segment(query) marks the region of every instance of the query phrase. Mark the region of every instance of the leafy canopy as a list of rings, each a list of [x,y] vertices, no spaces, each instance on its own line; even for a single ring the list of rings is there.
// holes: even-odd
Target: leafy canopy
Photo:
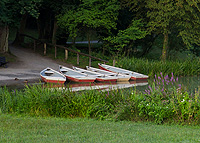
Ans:
[[[85,27],[94,29],[99,28],[105,29],[109,31],[112,29],[116,28],[116,22],[118,14],[118,9],[119,11],[120,7],[117,0],[110,0],[106,1],[102,0],[83,0],[80,2],[82,2],[79,6],[79,7],[72,10],[66,11],[64,14],[58,15],[58,24],[63,28],[69,31],[70,35],[70,37],[77,37],[78,31],[79,31],[81,27]]]
[[[132,23],[131,24],[127,29],[123,30],[119,30],[118,34],[115,36],[110,36],[106,38],[103,39],[108,42],[108,47],[113,47],[109,49],[111,50],[109,51],[114,51],[114,53],[113,53],[114,55],[116,50],[118,54],[122,49],[128,45],[131,41],[135,41],[135,40],[144,38],[147,34],[147,33],[143,28],[144,25],[143,24],[141,21],[142,20],[132,20]]]
[[[1,0],[0,3],[0,24],[3,25],[8,25],[19,22],[20,16],[26,13],[32,16],[37,18],[39,15],[39,10],[40,2],[43,0],[8,0]]]

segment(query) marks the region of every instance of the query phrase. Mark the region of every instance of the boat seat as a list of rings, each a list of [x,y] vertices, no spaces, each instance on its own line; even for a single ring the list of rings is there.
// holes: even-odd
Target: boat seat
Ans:
[[[55,72],[49,71],[45,71],[45,74],[50,75],[54,73]]]
[[[68,70],[62,69],[59,71],[64,72],[68,72]]]
[[[6,58],[4,57],[0,57],[0,66],[2,66],[6,68],[7,68],[7,63],[9,62],[6,62]]]

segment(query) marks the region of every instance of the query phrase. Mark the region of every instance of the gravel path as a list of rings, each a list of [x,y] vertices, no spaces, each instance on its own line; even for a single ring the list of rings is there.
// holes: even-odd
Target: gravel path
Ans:
[[[23,48],[21,47],[17,47],[10,45],[9,48],[11,53],[17,57],[17,61],[12,63],[8,63],[8,68],[6,68],[0,67],[0,86],[7,85],[20,84],[38,82],[40,79],[40,71],[46,68],[46,67],[50,67],[56,70],[58,70],[58,65],[60,64],[65,66],[70,67],[71,65],[64,63],[55,61],[49,58],[45,57],[33,52],[32,50]]]

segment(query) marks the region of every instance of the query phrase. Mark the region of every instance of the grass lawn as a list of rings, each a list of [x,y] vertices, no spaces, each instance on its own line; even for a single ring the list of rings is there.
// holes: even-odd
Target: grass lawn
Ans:
[[[73,142],[77,143],[82,142],[104,142],[121,142],[119,143],[137,142],[141,143],[146,142],[160,143],[167,142],[165,143],[172,142],[200,142],[200,126],[195,126],[165,125],[157,125],[149,123],[145,123],[123,122],[99,121],[94,120],[90,119],[82,119],[78,118],[74,119],[52,118],[22,117],[11,115],[0,114],[0,142],[29,142],[27,143],[36,142],[43,142],[41,143],[50,142]]]

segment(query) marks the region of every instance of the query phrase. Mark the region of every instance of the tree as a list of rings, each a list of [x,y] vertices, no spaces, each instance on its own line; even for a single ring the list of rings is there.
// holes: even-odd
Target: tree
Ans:
[[[5,0],[1,0],[0,3],[0,53],[3,53],[8,52],[8,42],[9,30],[8,26],[11,22],[12,24],[12,18],[11,14],[10,16],[11,12],[8,6],[7,5],[9,2]]]
[[[58,24],[69,31],[70,35],[70,37],[74,38],[77,37],[77,36],[79,32],[83,32],[87,34],[89,49],[89,54],[91,54],[91,48],[90,43],[91,35],[91,31],[101,29],[105,29],[108,33],[112,29],[116,28],[116,22],[118,14],[118,11],[120,8],[119,4],[117,0],[110,0],[106,1],[100,0],[82,0],[82,2],[77,9],[67,11],[63,14],[58,16]]]
[[[14,41],[14,44],[18,44],[24,41],[24,37],[20,35],[25,33],[24,32],[26,27],[26,23],[28,16],[31,16],[37,19],[39,16],[39,11],[38,13],[40,5],[40,4],[42,0],[18,0],[13,2],[13,6],[14,5],[16,6],[11,8],[15,8],[16,12],[15,10],[13,14],[21,21],[16,20],[17,23],[19,23],[19,25],[17,29],[16,37]],[[20,13],[15,13],[19,11],[20,11]]]
[[[74,8],[78,5],[79,5],[80,1],[78,0],[46,0],[41,3],[40,14],[39,19],[38,17],[37,24],[38,28],[39,38],[43,39],[47,39],[52,41],[53,44],[56,44],[57,38],[57,30],[59,30],[59,28],[57,24],[57,21],[56,16],[62,13],[62,11],[67,11]]]
[[[186,45],[184,46],[190,47],[195,44],[195,45],[199,45],[200,39],[200,33],[197,31],[200,31],[200,26],[199,28],[200,22],[200,16],[199,7],[200,1],[198,0],[194,1],[188,0],[150,0],[152,1],[146,0],[139,1],[137,0],[124,0],[123,3],[127,6],[129,6],[132,11],[136,12],[135,16],[138,17],[143,18],[143,21],[147,23],[149,34],[153,33],[158,34],[163,34],[163,47],[161,59],[165,61],[167,57],[167,52],[169,48],[169,37],[172,33],[178,33],[178,35],[182,38],[182,42]],[[176,30],[176,32],[175,32],[171,30]]]
[[[20,35],[19,34],[22,33],[23,30],[25,26],[24,21],[25,23],[26,20],[23,19],[26,18],[21,16],[27,14],[36,17],[38,17],[39,14],[37,10],[38,6],[38,3],[42,0],[8,0],[10,1],[5,0],[1,0],[0,3],[0,42],[0,51],[3,52],[8,52],[8,41],[9,27],[11,26],[15,26],[20,25],[21,27],[19,31],[17,32],[19,32],[18,36],[15,38],[19,38]],[[22,23],[20,24],[19,24],[21,19],[21,17],[24,22],[20,22]]]
[[[172,27],[174,23],[172,22],[174,18],[175,18],[178,13],[178,12],[176,9],[175,2],[170,0],[163,0],[155,1],[157,0],[153,0],[151,1],[147,1],[147,5],[146,6],[149,10],[147,13],[147,17],[149,17],[150,21],[148,24],[150,33],[152,31],[156,31],[159,33],[163,33],[164,39],[163,43],[163,47],[161,59],[164,61],[166,60],[168,47],[168,43],[170,30]]]
[[[195,0],[197,1],[191,0],[179,0],[176,4],[178,8],[179,11],[179,15],[177,17],[177,25],[179,32],[179,36],[182,37],[183,42],[190,48],[197,45],[198,46],[200,46],[200,7],[200,0]]]
[[[171,30],[176,28],[179,33],[178,35],[182,37],[183,42],[189,47],[193,44],[195,44],[200,45],[200,33],[197,31],[200,31],[200,26],[199,28],[200,22],[200,14],[198,8],[199,0],[198,2],[186,0],[161,0],[157,1],[153,0],[151,1],[147,1],[147,6],[145,7],[149,8],[147,15],[150,19],[150,21],[148,24],[149,28],[150,26],[150,31],[159,31],[159,33],[163,33],[164,38],[163,45],[162,55],[161,59],[164,61],[166,60],[168,47],[169,39],[169,35],[171,32]]]
[[[145,37],[147,33],[143,28],[143,24],[142,24],[141,20],[132,20],[132,22],[129,26],[129,27],[124,30],[119,30],[118,34],[115,36],[110,36],[106,38],[103,39],[108,42],[107,45],[109,49],[109,47],[113,47],[115,48],[110,48],[110,52],[113,53],[114,56],[118,56],[121,52],[122,53],[124,47],[125,47],[133,41],[138,40],[136,39],[141,39]]]

